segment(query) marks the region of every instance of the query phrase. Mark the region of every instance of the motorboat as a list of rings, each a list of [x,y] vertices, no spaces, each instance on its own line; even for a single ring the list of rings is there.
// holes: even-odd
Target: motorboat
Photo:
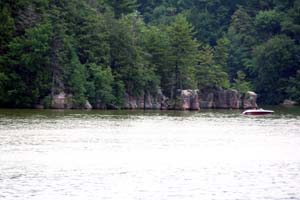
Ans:
[[[274,111],[270,110],[265,110],[261,108],[262,109],[252,109],[246,110],[241,114],[246,115],[269,115],[274,113]]]

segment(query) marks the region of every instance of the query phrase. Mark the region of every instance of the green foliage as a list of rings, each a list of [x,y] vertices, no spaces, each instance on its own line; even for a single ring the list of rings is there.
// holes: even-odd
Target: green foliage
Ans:
[[[295,101],[300,102],[300,70],[298,70],[295,77],[290,77],[288,81],[289,84],[288,85],[286,89],[286,94],[287,92],[288,99],[291,99]]]
[[[8,72],[9,76],[9,80],[7,84],[7,101],[13,106],[19,106],[23,107],[30,106],[38,102],[41,97],[48,95],[49,91],[50,77],[51,72],[49,66],[50,60],[49,55],[50,49],[49,45],[51,25],[47,23],[42,23],[33,28],[27,30],[24,36],[14,38],[9,44],[8,62],[6,63],[9,67]]]
[[[292,5],[287,4],[289,5],[284,4],[287,8],[282,11],[281,16],[281,26],[282,32],[286,34],[292,38],[297,40],[298,42],[300,38],[300,5],[299,1],[294,1]]]
[[[15,25],[14,20],[11,15],[11,13],[8,7],[6,6],[1,6],[0,9],[0,54],[3,50],[4,51],[5,46],[9,43],[8,42],[13,38],[13,34],[15,30]]]
[[[197,31],[196,35],[198,40],[215,46],[217,40],[222,37],[224,32],[227,28],[229,23],[230,17],[230,8],[225,1],[225,3],[220,3],[220,1],[210,0],[205,1],[191,1],[191,3],[187,3],[187,5],[190,5],[189,8],[191,11],[188,17],[195,27]]]
[[[227,68],[229,55],[230,40],[228,38],[224,37],[217,40],[217,46],[215,48],[214,58],[215,64],[222,66],[223,68]]]
[[[186,19],[184,15],[180,14],[175,18],[175,20],[168,29],[168,32],[170,44],[170,53],[169,57],[170,61],[170,65],[168,71],[170,77],[170,82],[172,86],[171,88],[171,94],[175,94],[176,89],[183,89],[190,88],[194,83],[193,77],[189,76],[191,74],[190,72],[194,67],[197,61],[198,49],[198,44],[197,40],[193,38],[194,33],[193,31],[193,27]]]
[[[111,69],[109,68],[104,68],[95,64],[91,64],[89,67],[89,73],[90,75],[88,85],[88,95],[90,102],[93,106],[99,107],[111,104],[114,100],[113,92],[113,88],[112,88],[114,80]]]
[[[108,41],[109,37],[109,33],[106,27],[104,16],[95,12],[93,10],[83,16],[81,20],[81,24],[77,31],[78,51],[79,58],[82,63],[93,63],[100,64],[105,66],[109,64],[109,45]]]
[[[113,94],[114,98],[112,104],[113,106],[118,107],[122,107],[124,105],[124,101],[125,93],[126,91],[124,82],[122,80],[115,78],[115,82],[114,80],[112,87],[113,87]]]
[[[239,7],[232,16],[231,18],[231,22],[230,27],[231,31],[232,31],[239,34],[250,34],[253,28],[253,20],[251,17],[243,7]]]
[[[52,102],[52,97],[49,95],[45,97],[41,100],[41,105],[45,107],[44,108],[48,109],[51,108]]]
[[[269,10],[267,11],[261,11],[256,15],[255,22],[256,29],[260,32],[260,37],[265,36],[262,38],[267,39],[271,37],[271,36],[276,34],[279,33],[281,28],[280,23],[280,17],[279,13],[274,10]]]
[[[229,88],[230,83],[229,82],[228,78],[228,74],[224,71],[222,67],[214,62],[214,53],[212,48],[208,45],[201,45],[198,58],[198,64],[196,68],[196,76],[198,88],[202,90],[208,88],[213,88],[218,87]]]
[[[113,8],[115,17],[117,18],[121,18],[122,16],[133,12],[138,6],[136,0],[106,0],[106,3],[110,5]]]
[[[257,44],[257,36],[256,38],[257,33],[255,29],[254,22],[254,18],[249,15],[246,9],[239,7],[234,13],[232,17],[227,36],[230,42],[229,49],[228,64],[225,68],[229,75],[231,81],[234,81],[234,78],[236,78],[236,72],[241,70],[245,72],[247,76],[250,76],[249,63],[251,63],[252,55],[252,50],[253,46]]]
[[[5,82],[8,81],[8,77],[3,73],[0,72],[0,102],[4,102],[6,97],[5,97],[4,93],[5,95]]]
[[[145,25],[139,16],[135,14],[124,17],[120,20],[116,21],[112,21],[110,29],[111,30],[110,41],[110,55],[111,57],[110,64],[115,76],[119,77],[125,85],[126,89],[131,95],[138,96],[144,93],[144,90],[157,87],[158,81],[157,83],[158,78],[156,76],[154,72],[154,68],[147,62],[144,52],[140,45],[143,43],[143,36],[142,32],[146,29]]]
[[[237,77],[238,78],[234,79],[234,82],[232,86],[233,88],[241,92],[242,93],[246,93],[246,92],[251,90],[252,89],[251,84],[250,82],[246,81],[246,74],[242,71],[238,71],[237,73]]]
[[[140,96],[149,92],[155,95],[160,88],[167,97],[174,98],[177,89],[197,88],[203,90],[218,87],[229,88],[230,86],[244,92],[253,88],[259,95],[261,103],[277,104],[284,99],[299,100],[300,40],[300,1],[260,0],[234,0],[230,1],[210,0],[151,0],[60,0],[2,0],[0,6],[0,106],[8,107],[32,107],[38,104],[51,107],[52,96],[64,91],[68,95],[73,95],[73,107],[82,108],[88,99],[94,107],[105,108],[119,108],[123,106],[126,94]]]
[[[151,26],[147,28],[142,32],[142,46],[144,47],[143,51],[146,52],[145,57],[147,64],[147,69],[150,70],[149,75],[151,75],[148,80],[149,80],[149,86],[156,90],[159,84],[164,92],[169,92],[169,89],[171,86],[169,81],[170,75],[168,66],[170,65],[170,58],[169,54],[171,48],[168,33],[164,30],[155,26]],[[151,91],[154,93],[156,91]]]
[[[266,98],[262,100],[266,103],[278,103],[287,98],[286,91],[287,87],[289,87],[288,81],[290,78],[295,76],[296,72],[300,67],[300,62],[298,54],[299,50],[299,46],[296,45],[293,40],[288,37],[284,35],[279,35],[256,47],[253,59],[254,59],[254,71],[256,72],[257,76],[254,83],[255,87],[258,92],[263,93]]]
[[[67,77],[70,90],[71,94],[73,94],[73,98],[72,98],[74,106],[77,108],[81,108],[85,105],[86,99],[86,87],[85,89],[86,83],[86,74],[84,65],[79,62],[79,59],[77,55],[74,50],[75,49],[71,49],[71,55],[69,67],[70,76],[68,77]]]

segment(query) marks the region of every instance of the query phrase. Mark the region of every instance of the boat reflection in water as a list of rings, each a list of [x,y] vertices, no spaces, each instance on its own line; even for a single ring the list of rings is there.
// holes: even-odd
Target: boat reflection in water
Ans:
[[[269,115],[274,113],[274,111],[270,110],[265,110],[261,108],[262,109],[252,109],[246,110],[241,114],[246,115]]]

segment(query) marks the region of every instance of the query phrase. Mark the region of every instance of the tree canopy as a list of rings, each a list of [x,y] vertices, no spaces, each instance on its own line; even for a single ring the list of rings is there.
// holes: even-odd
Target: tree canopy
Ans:
[[[32,107],[39,104],[49,107],[54,95],[64,92],[73,96],[73,106],[80,108],[88,101],[94,106],[102,108],[113,106],[123,106],[125,93],[138,97],[148,92],[155,94],[160,90],[167,96],[172,99],[178,89],[198,89],[202,91],[208,88],[234,88],[242,93],[251,89],[257,92],[261,103],[277,104],[286,99],[300,101],[300,2],[296,0],[283,1],[275,0],[236,0],[232,1],[208,0],[109,0],[1,0],[0,5],[0,107]]]

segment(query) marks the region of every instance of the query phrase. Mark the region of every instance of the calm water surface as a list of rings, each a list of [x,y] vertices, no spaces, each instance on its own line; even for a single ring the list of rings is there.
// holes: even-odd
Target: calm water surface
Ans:
[[[276,114],[268,117],[249,117],[241,116],[239,111],[207,111],[193,112],[155,111],[54,111],[18,110],[0,110],[0,199],[9,200],[106,200],[213,200],[269,200],[300,199],[300,108],[290,109],[275,108]]]

